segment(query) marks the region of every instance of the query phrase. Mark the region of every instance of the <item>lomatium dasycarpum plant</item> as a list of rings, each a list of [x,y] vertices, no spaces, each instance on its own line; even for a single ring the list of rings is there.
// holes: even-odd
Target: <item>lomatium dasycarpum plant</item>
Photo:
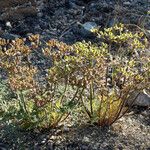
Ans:
[[[137,31],[129,31],[126,25],[119,23],[121,24],[117,24],[113,27],[103,29],[105,30],[103,31],[96,30],[94,31],[97,35],[99,39],[100,38],[103,42],[107,43],[109,48],[109,52],[114,53],[121,56],[128,55],[132,55],[136,51],[144,49],[145,47],[148,43],[148,41],[146,37],[143,32]]]
[[[55,127],[69,115],[69,111],[68,110],[72,107],[71,103],[67,102],[61,103],[64,96],[64,88],[60,88],[56,90],[57,83],[50,82],[45,89],[41,89],[36,78],[37,72],[38,74],[38,69],[34,66],[32,64],[29,59],[32,52],[38,50],[39,45],[40,47],[39,36],[37,35],[31,35],[28,40],[32,41],[28,45],[25,43],[27,39],[17,39],[11,42],[3,39],[1,39],[0,44],[3,49],[0,52],[0,67],[7,72],[8,79],[8,83],[12,91],[17,95],[17,99],[8,101],[1,101],[1,109],[2,119],[10,123],[14,123],[18,125],[24,129],[44,128]],[[4,48],[9,45],[9,48],[6,49]]]
[[[90,121],[101,126],[105,126],[110,125],[127,112],[128,108],[126,104],[133,91],[141,91],[145,88],[149,87],[150,65],[150,60],[147,56],[146,51],[147,41],[143,33],[133,33],[127,30],[122,24],[106,29],[103,32],[97,31],[98,36],[102,42],[97,44],[92,44],[89,42],[78,42],[70,46],[62,42],[55,40],[48,41],[43,49],[44,58],[52,60],[52,66],[47,71],[46,80],[47,82],[46,87],[41,89],[35,77],[39,70],[30,62],[29,56],[34,51],[38,52],[41,47],[38,35],[28,37],[31,42],[29,46],[25,43],[25,39],[16,39],[15,41],[9,42],[9,48],[6,50],[0,52],[0,66],[8,72],[8,82],[12,90],[16,93],[18,100],[16,101],[12,101],[8,107],[2,108],[3,118],[9,116],[11,121],[16,122],[21,126],[27,129],[38,127],[42,128],[53,127],[57,126],[59,122],[67,118],[71,111],[74,111],[75,106],[81,106],[89,118]],[[1,46],[4,48],[8,41],[1,40]],[[137,99],[138,93],[133,100]]]
[[[101,126],[105,126],[110,125],[125,114],[128,110],[128,107],[126,107],[127,101],[131,94],[135,91],[141,91],[149,86],[150,64],[150,60],[146,56],[146,45],[147,41],[142,33],[138,34],[133,34],[131,32],[124,30],[122,24],[113,28],[108,29],[100,34],[107,34],[107,40],[111,42],[113,41],[118,45],[120,45],[123,51],[123,56],[122,51],[118,51],[120,47],[115,46],[118,53],[119,54],[110,52],[110,50],[108,42],[101,43],[101,46],[94,45],[90,43],[83,42],[75,43],[71,48],[56,41],[49,41],[47,45],[50,47],[44,50],[45,55],[52,57],[54,66],[49,69],[49,80],[56,81],[63,83],[65,82],[77,89],[77,99],[82,105],[85,111],[89,117],[91,122],[96,123]],[[51,47],[55,46],[60,51],[51,51]],[[133,102],[137,98],[139,94],[137,94],[133,100]],[[102,40],[105,41],[105,36],[101,36]],[[113,34],[113,30],[117,30],[114,36]],[[136,42],[130,43],[131,39]],[[130,45],[130,48],[125,46]],[[127,36],[130,35],[130,38]]]

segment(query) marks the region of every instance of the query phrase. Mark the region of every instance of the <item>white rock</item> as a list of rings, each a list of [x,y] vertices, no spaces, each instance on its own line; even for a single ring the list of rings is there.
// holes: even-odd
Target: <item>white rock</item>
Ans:
[[[12,26],[10,22],[8,22],[10,21],[6,22],[6,26],[12,28]]]

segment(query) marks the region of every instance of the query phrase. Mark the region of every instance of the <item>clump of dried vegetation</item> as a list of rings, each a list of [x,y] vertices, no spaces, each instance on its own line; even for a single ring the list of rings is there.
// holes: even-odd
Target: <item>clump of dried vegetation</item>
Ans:
[[[26,44],[26,39],[17,39],[11,42],[1,39],[0,44],[1,48],[9,44],[9,46],[6,50],[0,51],[0,67],[6,71],[8,76],[8,84],[10,89],[15,93],[16,97],[15,99],[7,100],[1,99],[1,118],[6,124],[13,123],[25,129],[44,128],[56,127],[60,122],[65,120],[73,110],[75,112],[76,106],[81,107],[82,113],[87,114],[91,123],[95,123],[101,126],[108,126],[112,124],[121,117],[128,111],[129,107],[126,106],[127,101],[132,92],[137,91],[141,91],[150,85],[149,79],[150,75],[150,59],[148,58],[146,49],[148,45],[148,41],[142,32],[134,33],[129,31],[123,24],[120,24],[102,31],[94,31],[100,40],[96,45],[89,42],[78,42],[72,45],[71,46],[56,40],[52,40],[48,41],[42,51],[45,57],[52,61],[52,67],[47,68],[46,81],[46,87],[41,87],[36,79],[36,74],[38,73],[38,69],[33,65],[29,58],[33,51],[37,51],[41,44],[38,35],[33,35],[28,38],[30,40],[30,44]],[[138,95],[133,99],[133,102]]]

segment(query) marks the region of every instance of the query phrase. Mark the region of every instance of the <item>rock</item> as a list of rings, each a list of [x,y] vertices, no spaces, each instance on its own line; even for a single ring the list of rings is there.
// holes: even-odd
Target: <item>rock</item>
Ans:
[[[62,130],[64,131],[62,132],[69,132],[70,130],[71,129],[67,126],[63,126]]]
[[[5,146],[3,143],[2,143],[0,143],[0,150],[7,150],[6,144]]]
[[[43,18],[43,13],[40,12],[36,15],[41,18],[42,16]]]
[[[119,22],[117,18],[114,18],[110,19],[109,24],[108,22],[108,27],[112,27]]]
[[[55,140],[57,137],[53,135],[50,137],[50,140]]]
[[[41,142],[41,144],[45,144],[47,139],[45,137]]]
[[[81,31],[80,31],[82,36],[85,37],[92,37],[93,35],[92,30],[99,28],[98,27],[96,23],[94,22],[87,22],[83,24],[81,24]]]
[[[124,2],[123,4],[128,6],[132,4],[128,1]]]
[[[8,22],[10,21],[6,22],[6,26],[10,28],[12,28],[12,26],[10,22]]]
[[[85,30],[90,31],[91,31],[97,27],[97,24],[94,22],[87,22],[82,25]]]
[[[142,93],[141,91],[140,93],[136,91],[132,93],[127,102],[128,105],[134,105],[146,107],[144,106],[150,106],[150,96],[144,89]],[[134,98],[135,100],[133,103]]]
[[[85,142],[89,143],[90,141],[90,139],[88,137],[84,136],[83,138],[83,142]]]
[[[14,39],[21,37],[19,35],[7,33],[4,32],[3,34],[0,34],[0,38],[2,38],[12,40],[16,40]]]

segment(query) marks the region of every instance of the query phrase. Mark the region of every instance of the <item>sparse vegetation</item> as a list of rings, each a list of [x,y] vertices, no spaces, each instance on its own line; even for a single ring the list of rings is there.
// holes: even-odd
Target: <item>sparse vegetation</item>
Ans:
[[[6,70],[8,77],[8,84],[11,90],[16,95],[16,99],[11,99],[8,101],[1,99],[1,114],[2,120],[9,124],[9,123],[13,123],[25,129],[30,129],[39,128],[37,129],[56,127],[60,122],[65,120],[69,115],[71,111],[74,111],[76,104],[79,107],[83,108],[81,113],[85,112],[88,116],[90,121],[101,126],[108,126],[112,124],[126,113],[128,109],[126,105],[128,98],[133,91],[141,91],[149,85],[150,67],[150,61],[146,54],[147,39],[142,32],[138,33],[132,33],[125,28],[123,24],[120,24],[102,31],[96,31],[96,33],[102,42],[95,44],[88,43],[84,41],[76,43],[70,46],[56,40],[52,40],[48,41],[42,51],[46,58],[51,58],[53,66],[47,70],[46,83],[45,88],[39,86],[36,76],[38,70],[30,61],[29,57],[34,50],[38,49],[40,43],[38,35],[31,36],[29,37],[30,43],[30,47],[25,43],[26,39],[17,39],[9,44],[9,48],[0,52],[1,63],[0,64],[2,69]],[[9,43],[3,39],[1,41],[1,47],[4,47]]]

